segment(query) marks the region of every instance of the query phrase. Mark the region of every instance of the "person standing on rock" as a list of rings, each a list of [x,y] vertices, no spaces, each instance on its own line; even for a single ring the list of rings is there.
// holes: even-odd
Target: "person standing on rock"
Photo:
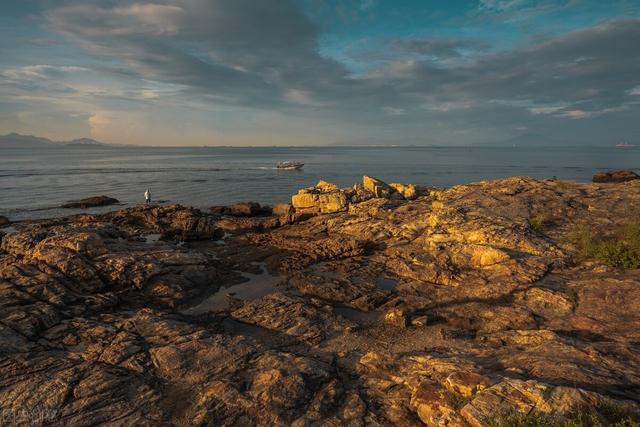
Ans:
[[[144,194],[146,204],[150,204],[151,202],[151,194],[149,188],[147,188]]]

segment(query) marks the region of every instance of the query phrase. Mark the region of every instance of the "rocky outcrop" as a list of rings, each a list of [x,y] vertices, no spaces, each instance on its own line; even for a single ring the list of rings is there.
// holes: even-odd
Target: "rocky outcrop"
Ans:
[[[39,425],[372,425],[482,426],[509,414],[566,418],[579,408],[608,423],[637,417],[640,410],[640,282],[637,270],[616,270],[593,260],[576,257],[573,236],[579,226],[608,235],[617,227],[640,218],[640,180],[614,186],[516,177],[427,191],[407,185],[375,183],[375,192],[362,184],[342,189],[325,182],[300,194],[318,196],[306,221],[296,221],[305,209],[289,205],[274,205],[272,215],[240,216],[209,213],[177,205],[143,206],[102,214],[21,223],[0,241],[0,415],[10,424]],[[342,194],[348,203],[335,212],[320,195]],[[543,214],[550,219],[543,233],[532,228],[531,218]],[[210,311],[191,309],[208,301],[226,303],[206,305]]]
[[[203,240],[215,238],[221,236],[222,232],[217,226],[217,218],[203,213],[199,209],[188,208],[178,205],[163,205],[159,206],[144,206],[108,213],[103,218],[130,231],[134,231],[144,227],[160,234],[164,240],[174,239],[181,240]]]
[[[75,201],[71,201],[61,206],[63,208],[67,208],[84,209],[94,207],[106,206],[116,204],[120,202],[117,199],[105,196],[95,196]]]
[[[352,206],[374,199],[413,200],[425,191],[414,185],[396,183],[389,185],[378,179],[364,175],[362,184],[356,184],[350,188],[340,188],[336,185],[322,180],[318,182],[316,186],[299,190],[297,194],[292,197],[292,205],[299,217],[306,219],[312,215],[341,212],[350,210]]]
[[[404,199],[408,200],[412,200],[416,199],[419,195],[419,191],[418,187],[412,184],[392,183],[388,186],[396,192],[402,195]]]
[[[226,206],[215,206],[208,209],[212,213],[240,217],[252,217],[256,216],[269,215],[272,213],[272,209],[268,206],[262,206],[258,203],[254,202],[241,202]]]
[[[336,186],[323,181],[321,181],[314,187],[299,190],[297,194],[292,197],[292,205],[296,210],[296,212],[303,214],[308,213],[312,214],[325,213],[332,213],[344,211],[348,208],[349,200],[345,191],[341,190]]]
[[[363,185],[365,190],[369,191],[379,198],[388,198],[393,191],[391,187],[382,181],[372,177],[364,175],[363,180]]]
[[[592,181],[595,183],[617,183],[631,181],[640,179],[640,175],[632,171],[628,170],[620,170],[618,171],[601,172],[593,175]]]

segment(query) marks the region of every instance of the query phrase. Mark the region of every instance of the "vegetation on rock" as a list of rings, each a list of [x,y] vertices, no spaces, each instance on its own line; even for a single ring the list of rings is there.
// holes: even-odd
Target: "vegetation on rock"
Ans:
[[[591,228],[582,227],[573,231],[571,238],[577,249],[578,256],[582,259],[594,258],[611,267],[631,269],[640,267],[640,221],[619,226],[614,231],[607,234],[594,232]]]

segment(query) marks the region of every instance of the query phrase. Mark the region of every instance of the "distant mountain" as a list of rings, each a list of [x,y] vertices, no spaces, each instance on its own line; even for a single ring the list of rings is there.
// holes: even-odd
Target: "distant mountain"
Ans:
[[[505,147],[509,146],[524,147],[534,147],[553,146],[558,145],[559,141],[556,139],[537,133],[524,133],[504,140],[471,144],[474,146],[486,146]]]
[[[89,138],[81,138],[79,139],[75,139],[71,141],[64,142],[60,142],[63,144],[67,146],[107,146],[109,145]]]
[[[50,140],[46,138],[37,137],[28,135],[22,135],[15,133],[11,133],[7,135],[0,136],[0,147],[9,148],[39,148],[50,147],[55,144]]]
[[[47,148],[64,146],[73,147],[109,147],[110,145],[88,138],[82,138],[69,141],[53,141],[46,138],[27,135],[22,135],[15,133],[11,133],[6,135],[0,136],[0,148]]]

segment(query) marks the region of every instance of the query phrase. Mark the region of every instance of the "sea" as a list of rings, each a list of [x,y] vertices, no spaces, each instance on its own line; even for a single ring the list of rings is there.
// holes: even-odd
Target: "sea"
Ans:
[[[640,147],[536,147],[331,147],[191,147],[187,148],[129,147],[57,147],[32,149],[0,148],[0,213],[14,221],[70,215],[81,211],[58,208],[65,202],[98,195],[114,197],[120,201],[120,205],[91,209],[87,212],[99,212],[137,205],[144,202],[144,191],[149,188],[153,201],[173,202],[203,208],[243,201],[253,201],[265,204],[289,201],[299,188],[313,186],[320,178],[346,187],[360,181],[365,174],[390,182],[412,183],[441,187],[517,175],[538,178],[556,178],[566,180],[589,181],[595,172],[616,169],[630,169],[640,173]],[[275,168],[277,161],[297,161],[305,164],[301,171],[282,171]]]

